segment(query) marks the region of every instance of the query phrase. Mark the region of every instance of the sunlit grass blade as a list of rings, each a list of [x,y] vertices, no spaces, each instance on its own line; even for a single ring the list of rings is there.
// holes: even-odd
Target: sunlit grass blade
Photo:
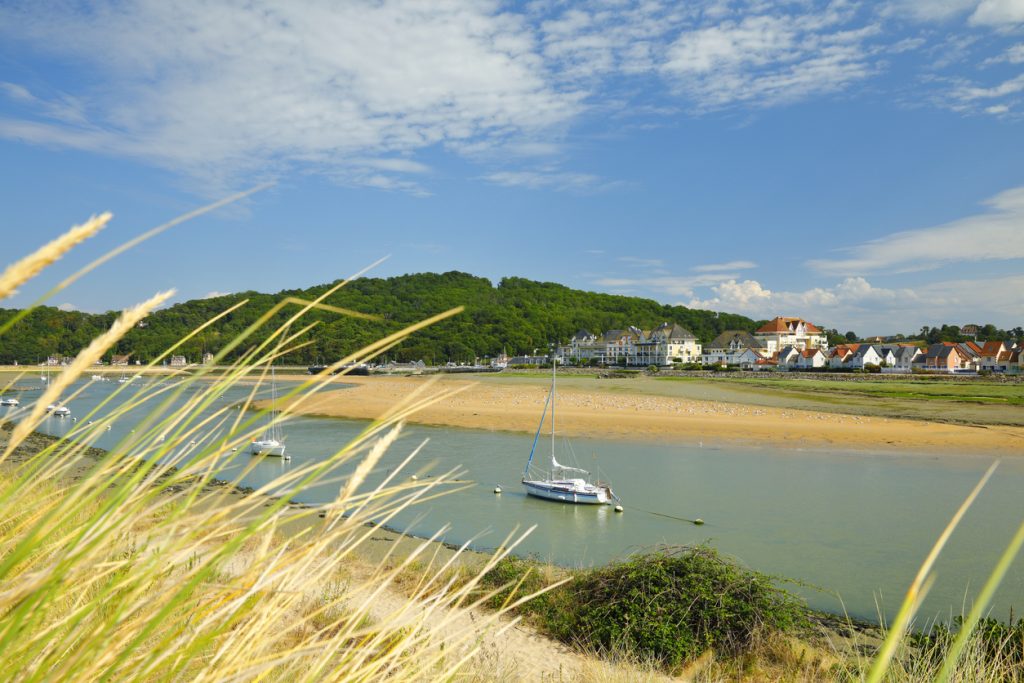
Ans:
[[[917,573],[907,592],[895,619],[889,627],[887,636],[872,665],[867,677],[867,683],[877,683],[883,679],[891,661],[904,637],[913,619],[926,591],[926,586],[936,561],[954,531],[998,466],[999,461],[994,461],[958,509],[936,541]]]

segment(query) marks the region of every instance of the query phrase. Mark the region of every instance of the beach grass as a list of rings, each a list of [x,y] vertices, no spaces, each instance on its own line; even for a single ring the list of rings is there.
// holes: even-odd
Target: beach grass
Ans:
[[[1022,674],[1014,624],[1001,631],[985,619],[989,599],[1024,543],[1024,525],[1017,531],[956,633],[910,637],[917,606],[932,582],[932,562],[957,524],[955,517],[914,580],[898,618],[877,650],[853,651],[803,641],[803,612],[762,576],[738,568],[707,548],[640,558],[564,578],[539,572],[508,557],[517,545],[513,536],[471,570],[457,566],[458,554],[443,560],[429,538],[406,554],[367,564],[359,554],[377,528],[400,512],[458,485],[453,471],[419,483],[401,475],[420,449],[416,446],[379,486],[366,486],[367,476],[396,443],[408,415],[460,390],[426,382],[322,461],[294,467],[247,496],[237,486],[255,462],[244,449],[268,419],[287,421],[295,409],[331,381],[330,372],[348,363],[367,361],[452,310],[380,340],[296,385],[280,415],[249,410],[259,386],[252,384],[242,407],[216,404],[216,398],[254,372],[265,378],[275,360],[305,343],[303,315],[321,301],[284,302],[298,311],[268,333],[268,314],[219,351],[217,363],[233,348],[241,358],[213,377],[197,367],[131,393],[118,408],[105,401],[62,437],[30,445],[47,401],[67,400],[81,374],[164,297],[159,294],[124,314],[50,383],[37,402],[20,408],[0,447],[0,680],[207,681],[517,680],[519,672],[488,646],[516,624],[510,613],[534,614],[551,634],[599,657],[561,680],[641,681],[658,679],[666,669],[683,680],[1020,681]],[[146,414],[115,447],[100,453],[89,449],[108,425],[138,408]],[[338,488],[336,499],[319,509],[289,503],[297,491],[326,482]],[[14,271],[7,288],[19,287],[34,267]],[[235,465],[231,481],[217,477]]]

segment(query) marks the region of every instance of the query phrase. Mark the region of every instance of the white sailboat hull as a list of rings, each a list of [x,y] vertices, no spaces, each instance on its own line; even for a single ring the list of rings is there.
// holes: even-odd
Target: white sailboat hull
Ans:
[[[285,457],[285,444],[273,439],[267,440],[259,440],[253,441],[250,448],[250,452],[254,455]]]
[[[564,503],[597,505],[610,503],[609,489],[588,484],[581,485],[572,481],[523,480],[523,484],[528,495]]]

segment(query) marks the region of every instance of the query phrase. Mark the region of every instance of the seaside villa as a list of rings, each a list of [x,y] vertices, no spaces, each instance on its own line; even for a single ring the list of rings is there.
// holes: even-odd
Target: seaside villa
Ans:
[[[606,364],[620,364],[632,366],[670,366],[674,363],[700,362],[702,345],[690,331],[674,323],[665,322],[652,330],[645,331],[633,326],[623,330],[610,330],[598,335],[585,330],[578,331],[567,344],[558,349],[557,353],[560,363],[592,362]]]
[[[799,350],[820,348],[825,352],[828,348],[827,337],[821,329],[811,323],[800,318],[779,316],[775,318],[756,330],[754,336],[758,342],[756,348],[764,349],[769,356],[789,346]]]

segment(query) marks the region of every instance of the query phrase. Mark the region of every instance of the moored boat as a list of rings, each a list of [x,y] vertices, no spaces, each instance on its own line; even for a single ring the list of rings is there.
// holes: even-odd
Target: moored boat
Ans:
[[[521,481],[528,495],[554,501],[573,504],[590,504],[595,505],[608,504],[618,499],[608,484],[600,482],[591,483],[585,478],[591,473],[580,468],[563,465],[557,461],[555,453],[555,377],[556,369],[553,361],[551,388]],[[533,461],[543,424],[549,405],[551,414],[551,470],[531,479]],[[574,477],[570,474],[583,475]]]

